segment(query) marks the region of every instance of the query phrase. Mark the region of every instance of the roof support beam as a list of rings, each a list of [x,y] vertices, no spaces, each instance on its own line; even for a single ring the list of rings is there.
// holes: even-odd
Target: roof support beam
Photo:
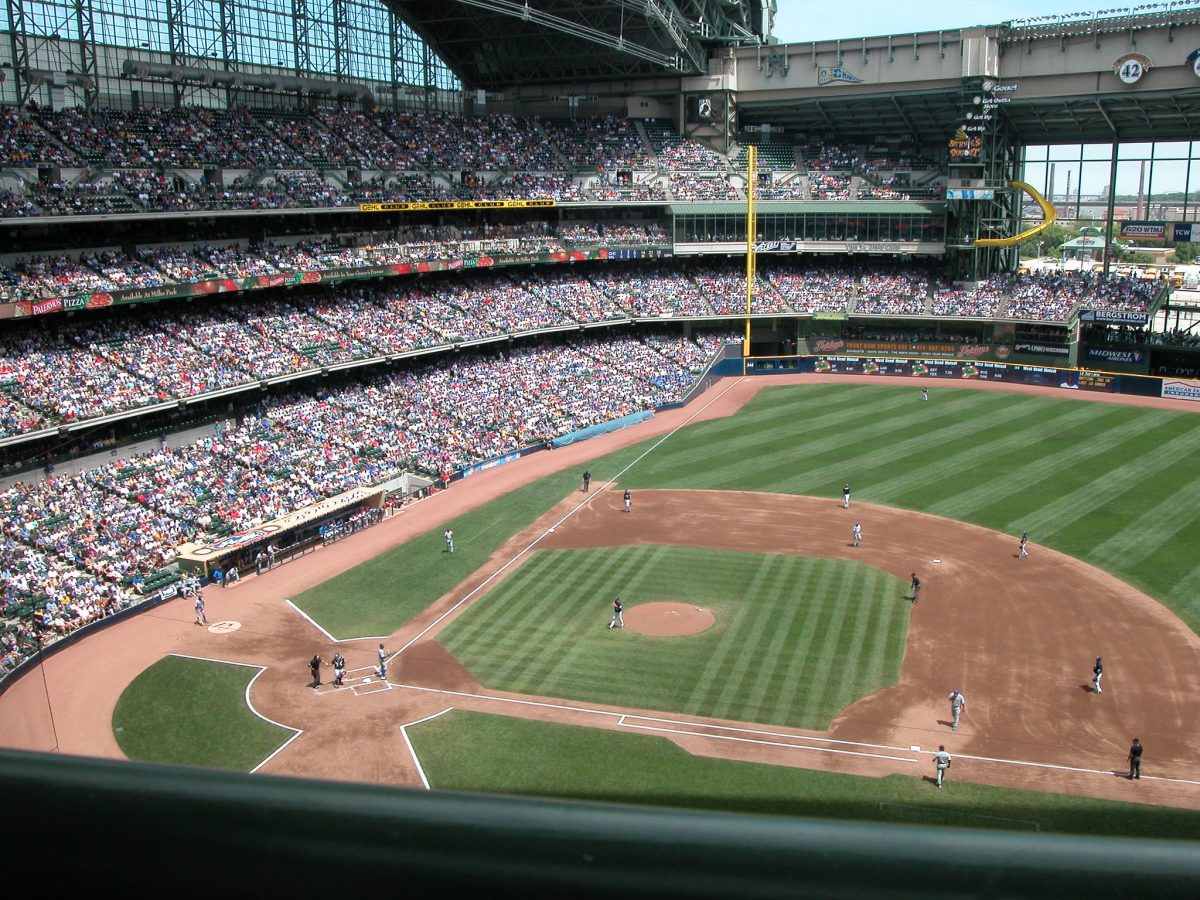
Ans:
[[[609,34],[581,23],[550,14],[512,0],[453,0],[460,4],[485,10],[536,24],[544,28],[557,31],[631,55],[658,65],[678,69],[683,68],[678,55],[672,56],[642,45],[631,42],[618,35]],[[648,0],[648,5],[656,1]]]

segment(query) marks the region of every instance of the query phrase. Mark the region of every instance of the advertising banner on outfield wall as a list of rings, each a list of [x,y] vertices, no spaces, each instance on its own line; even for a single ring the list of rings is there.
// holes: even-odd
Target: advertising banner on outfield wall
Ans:
[[[814,372],[825,374],[896,375],[948,380],[980,380],[1106,392],[1117,391],[1116,374],[1030,365],[1006,364],[975,360],[865,358],[849,356],[821,356],[814,361]]]
[[[1168,378],[1163,380],[1161,391],[1161,396],[1165,398],[1179,399],[1200,402],[1200,381],[1175,378]]]

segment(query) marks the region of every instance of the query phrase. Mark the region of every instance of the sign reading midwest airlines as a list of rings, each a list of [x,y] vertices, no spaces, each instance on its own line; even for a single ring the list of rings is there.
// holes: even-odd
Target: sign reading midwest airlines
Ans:
[[[495,200],[449,201],[389,202],[359,203],[359,212],[377,212],[421,210],[476,209],[517,208],[554,207],[557,201],[550,199],[535,199],[533,200]]]

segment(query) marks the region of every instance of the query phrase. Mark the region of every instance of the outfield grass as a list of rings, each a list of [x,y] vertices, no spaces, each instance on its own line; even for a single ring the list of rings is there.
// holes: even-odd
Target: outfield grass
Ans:
[[[276,726],[254,714],[246,704],[245,690],[258,668],[168,655],[141,673],[121,694],[112,717],[113,732],[122,751],[132,760],[249,771],[294,735],[292,730]]]
[[[860,562],[661,546],[633,545],[614,548],[540,551],[441,632],[438,639],[483,684],[492,689],[823,730],[845,706],[899,680],[911,607],[905,582]],[[622,595],[627,612],[644,602],[683,600],[710,608],[717,620],[710,630],[686,637],[663,638],[607,629],[614,594]]]
[[[932,384],[929,403],[913,388],[881,384],[832,384],[767,387],[735,417],[690,425],[669,439],[621,478],[631,488],[697,488],[787,492],[839,497],[843,482],[851,481],[856,499],[930,512],[1015,534],[1028,530],[1035,547],[1042,543],[1103,568],[1154,596],[1200,633],[1200,441],[1200,415],[1075,401],[1071,399],[980,391]],[[468,575],[507,539],[578,486],[578,471],[550,475],[453,521],[459,550],[452,560],[442,553],[441,531],[435,530],[296,598],[297,604],[338,637],[389,634]],[[649,445],[643,444],[588,462],[596,484],[611,478]],[[471,490],[469,481],[451,489]]]
[[[681,808],[883,822],[1002,829],[1060,833],[1195,840],[1200,832],[1200,812],[973,784],[950,779],[940,792],[926,781],[900,775],[878,779],[750,763],[694,757],[664,738],[538,722],[457,710],[407,731],[433,788],[587,800],[612,801]],[[933,763],[913,771],[929,776]]]

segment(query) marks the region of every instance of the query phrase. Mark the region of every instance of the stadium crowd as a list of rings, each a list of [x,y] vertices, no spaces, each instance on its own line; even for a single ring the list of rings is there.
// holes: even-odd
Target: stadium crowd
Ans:
[[[144,599],[139,591],[172,565],[176,546],[189,539],[212,539],[245,529],[353,487],[376,485],[409,469],[440,473],[679,398],[703,371],[726,336],[649,335],[578,340],[486,355],[456,357],[401,373],[377,376],[330,391],[300,393],[271,403],[239,423],[184,447],[168,447],[113,462],[76,476],[53,476],[36,483],[19,483],[0,493],[0,615],[5,619],[4,665],[9,668],[37,646]]]
[[[552,328],[634,317],[738,316],[746,306],[741,266],[730,263],[672,263],[644,261],[540,272],[483,270],[424,279],[300,289],[286,295],[253,294],[212,299],[200,307],[171,302],[128,312],[99,313],[53,322],[39,317],[0,333],[0,394],[5,398],[3,429],[11,435],[183,399],[270,378],[426,348]],[[1149,288],[1134,279],[1098,281],[1090,276],[998,275],[973,291],[931,284],[924,270],[896,267],[870,269],[775,262],[761,267],[752,307],[755,314],[826,312],[905,316],[983,316],[1061,322],[1080,304],[1107,309],[1145,309]],[[189,256],[166,248],[114,263],[108,253],[87,254],[77,263],[64,258],[34,258],[4,272],[3,289],[34,297],[158,284],[166,271],[180,277],[269,277],[331,264],[345,268],[399,258],[388,240],[350,250],[322,242],[262,245],[252,252],[240,247],[201,246]],[[501,240],[546,241],[548,236],[500,229]],[[629,226],[634,237],[649,237],[643,226]],[[594,234],[582,226],[573,233],[576,238]]]
[[[58,181],[12,176],[0,190],[0,217],[348,206],[363,202],[463,199],[533,199],[626,201],[739,199],[742,193],[727,180],[746,151],[739,147],[734,160],[694,139],[682,137],[667,120],[635,120],[609,116],[566,120],[526,118],[502,114],[469,115],[423,112],[358,111],[354,109],[280,110],[213,109],[198,107],[79,110],[28,110],[0,106],[0,157],[13,169],[62,171]],[[861,197],[898,199],[908,196],[889,169],[912,161],[871,154],[869,148],[825,144],[801,148],[801,164],[789,144],[769,145],[768,166],[782,173],[807,171],[808,194],[800,177],[762,191],[763,199],[854,199],[854,174],[868,174],[858,190]]]

